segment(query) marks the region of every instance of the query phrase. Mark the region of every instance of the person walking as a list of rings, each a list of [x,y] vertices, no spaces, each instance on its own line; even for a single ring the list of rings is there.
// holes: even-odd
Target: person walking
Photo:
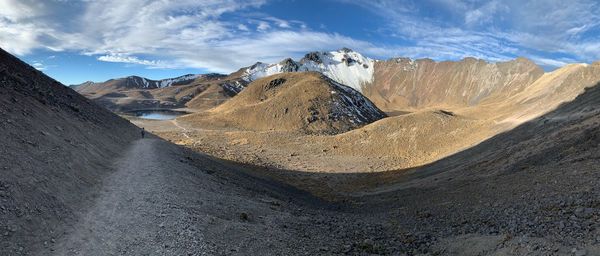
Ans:
[[[145,128],[142,128],[141,133],[142,140],[145,136]]]

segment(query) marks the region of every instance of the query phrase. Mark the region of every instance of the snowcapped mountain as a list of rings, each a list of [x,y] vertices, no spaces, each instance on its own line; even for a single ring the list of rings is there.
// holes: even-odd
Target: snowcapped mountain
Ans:
[[[337,82],[351,87],[362,92],[362,84],[373,82],[374,66],[375,61],[347,48],[343,48],[339,50],[328,52],[311,52],[307,54],[299,61],[295,61],[289,58],[275,64],[267,64],[259,62],[246,69],[242,75],[242,79],[248,82],[264,77],[279,73],[288,72],[315,71],[323,74]]]
[[[187,84],[191,82],[201,76],[194,74],[189,74],[178,77],[159,80],[153,80],[142,77],[134,76],[130,76],[125,78],[117,79],[123,83],[125,87],[132,88],[143,88],[147,89],[154,88],[161,88],[168,87],[174,85],[180,85]]]
[[[216,74],[197,75],[199,74],[189,74],[177,77],[159,80],[153,80],[142,77],[136,76],[130,76],[122,78],[115,79],[111,79],[107,81],[99,83],[95,83],[90,81],[86,82],[76,85],[71,85],[72,88],[82,88],[94,86],[98,85],[103,86],[111,85],[120,88],[129,88],[148,89],[161,88],[168,87],[174,85],[183,85],[188,84],[200,77],[209,76],[213,76]]]
[[[188,74],[179,77],[166,79],[161,80],[157,81],[159,85],[160,88],[168,87],[168,86],[180,84],[185,84],[190,82],[203,75],[193,74]]]

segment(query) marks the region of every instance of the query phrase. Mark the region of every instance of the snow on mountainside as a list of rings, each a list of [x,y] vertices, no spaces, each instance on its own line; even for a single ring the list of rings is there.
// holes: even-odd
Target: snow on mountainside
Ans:
[[[131,76],[124,78],[118,80],[124,80],[126,87],[143,88],[161,88],[168,87],[172,85],[177,85],[186,84],[194,80],[200,76],[195,74],[189,74],[178,77],[160,80],[151,80],[146,78],[135,76]]]
[[[158,81],[160,86],[158,87],[162,88],[170,86],[176,84],[178,84],[189,81],[192,81],[201,76],[202,75],[192,74],[188,74],[179,77],[167,79],[160,80]]]
[[[153,80],[142,77],[136,76],[130,76],[122,78],[114,79],[109,80],[104,82],[96,83],[88,81],[81,84],[75,85],[70,86],[75,89],[79,87],[87,87],[97,85],[114,85],[118,87],[133,88],[147,89],[162,88],[168,87],[174,85],[184,85],[190,83],[196,79],[206,75],[190,74],[179,76],[179,77],[165,79],[159,80]]]
[[[325,75],[337,82],[351,87],[362,92],[362,84],[373,82],[374,66],[374,60],[363,56],[359,53],[353,51],[347,48],[343,48],[337,51],[325,52],[312,52],[307,54],[298,62],[288,58],[276,64],[267,64],[259,62],[246,69],[242,77],[245,81],[250,82],[266,76],[287,72],[315,71]]]

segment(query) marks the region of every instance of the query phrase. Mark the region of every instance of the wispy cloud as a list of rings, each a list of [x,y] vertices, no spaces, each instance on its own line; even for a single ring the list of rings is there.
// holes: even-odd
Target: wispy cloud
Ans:
[[[101,61],[136,64],[154,68],[202,68],[217,72],[228,72],[257,61],[277,61],[285,57],[297,57],[310,50],[329,50],[347,46],[374,57],[406,56],[415,58],[454,59],[470,56],[496,61],[522,56],[529,56],[541,64],[548,66],[558,66],[571,61],[591,62],[600,58],[600,4],[593,0],[574,0],[570,1],[536,0],[523,2],[516,0],[421,0],[336,0],[341,4],[357,5],[372,15],[380,16],[383,22],[377,31],[386,38],[385,43],[362,40],[336,33],[327,26],[312,28],[302,21],[285,19],[260,12],[267,0],[160,0],[47,1],[25,0],[0,0],[0,46],[11,52],[22,55],[31,53],[35,49],[43,48],[58,51],[72,51],[92,56]]]
[[[46,69],[46,67],[43,63],[39,62],[35,62],[31,65],[38,70],[42,71]]]
[[[260,21],[258,24],[257,29],[257,31],[263,32],[269,30],[271,28],[270,24],[264,21]]]
[[[249,31],[249,27],[248,29],[247,25],[243,24],[238,24],[237,28],[239,29],[237,30],[245,31]]]
[[[202,68],[218,72],[228,72],[257,61],[278,61],[285,57],[298,57],[308,51],[336,49],[345,46],[370,53],[390,52],[392,50],[376,46],[370,43],[333,33],[316,32],[308,29],[304,22],[295,20],[286,20],[268,15],[254,15],[244,18],[226,20],[221,16],[242,10],[255,9],[265,4],[265,0],[197,0],[159,1],[133,0],[128,1],[112,0],[83,2],[53,1],[44,2],[43,6],[35,7],[35,1],[25,2],[10,1],[0,13],[0,45],[8,50],[18,54],[24,54],[41,47],[56,50],[78,51],[86,55],[95,56],[99,61],[125,63],[143,65],[152,68]],[[69,19],[59,19],[48,22],[53,16],[48,10],[60,10],[66,10],[71,15]],[[16,36],[18,40],[3,40]],[[251,25],[258,31],[252,32]]]
[[[389,0],[363,1],[342,1],[364,7],[365,11],[369,11],[387,20],[388,24],[384,32],[415,43],[413,47],[424,47],[428,53],[434,51],[432,57],[453,55],[478,56],[488,59],[505,59],[520,55],[534,57],[542,53],[549,56],[544,58],[538,58],[544,66],[560,66],[565,62],[551,56],[557,53],[571,56],[573,61],[591,62],[600,58],[600,48],[596,42],[600,39],[600,2],[592,0],[575,0],[571,1],[547,0],[520,1],[516,0],[493,1],[453,0],[399,1]],[[428,8],[436,9],[435,15],[428,14]]]
[[[115,54],[113,55],[105,55],[97,57],[98,60],[108,62],[125,63],[143,65],[156,68],[168,68],[173,67],[166,63],[160,62],[162,61],[152,60],[140,59],[140,58],[123,54]]]

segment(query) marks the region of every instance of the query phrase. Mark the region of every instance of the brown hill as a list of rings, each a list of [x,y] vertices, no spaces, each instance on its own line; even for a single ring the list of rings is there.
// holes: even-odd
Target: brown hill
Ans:
[[[525,89],[528,85],[532,83],[544,73],[542,69],[534,63],[524,58],[520,58],[506,62],[491,63],[472,58],[466,58],[458,62],[451,61],[437,62],[427,59],[412,60],[403,58],[398,58],[385,61],[379,61],[375,62],[373,82],[363,86],[363,94],[372,100],[380,108],[388,110],[395,110],[420,109],[430,107],[461,107],[478,105],[485,98],[504,96],[510,96]]]
[[[321,133],[334,134],[350,130],[364,125],[385,117],[385,114],[378,109],[367,99],[355,90],[335,82],[321,74],[314,72],[302,72],[300,73],[288,73],[271,76],[253,82],[237,96],[217,107],[205,113],[200,113],[178,119],[184,122],[209,124],[214,127],[235,127],[253,130],[276,130],[299,131],[310,133]]]
[[[545,74],[523,90],[510,96],[501,98],[489,98],[483,101],[478,108],[475,108],[468,111],[471,115],[475,115],[483,118],[487,117],[499,124],[511,127],[529,120],[533,119],[553,110],[563,103],[571,101],[584,92],[585,88],[593,86],[600,81],[600,63],[595,63],[591,65],[585,64],[571,64],[551,72]]]
[[[76,91],[104,107],[117,112],[124,112],[143,109],[160,109],[181,108],[186,107],[201,110],[208,109],[218,105],[237,93],[239,90],[231,85],[235,85],[235,82],[223,75],[215,74],[207,74],[190,77],[190,80],[184,80],[189,76],[184,76],[180,78],[168,79],[156,81],[137,77],[130,77],[118,79],[112,79],[102,83],[86,83],[73,87]]]

